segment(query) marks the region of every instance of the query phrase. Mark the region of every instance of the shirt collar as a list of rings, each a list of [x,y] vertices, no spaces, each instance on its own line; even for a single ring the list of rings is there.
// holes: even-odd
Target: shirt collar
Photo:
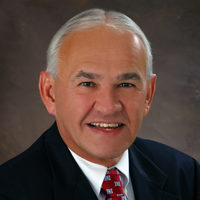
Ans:
[[[129,181],[129,159],[128,148],[124,153],[122,157],[118,163],[114,166],[111,168],[115,167],[126,177],[125,181],[121,182],[123,183],[123,187],[124,189],[127,185]]]
[[[104,166],[94,163],[91,162],[84,159],[76,154],[71,150],[69,149],[72,155],[79,166],[85,175],[88,179],[91,186],[97,197],[98,196],[99,196],[101,189],[102,184],[106,174],[108,168]],[[116,167],[118,170],[126,176],[127,182],[126,180],[123,186],[124,187],[128,184],[129,180],[129,167],[128,150],[126,150],[120,160],[115,166],[111,167],[112,168]]]

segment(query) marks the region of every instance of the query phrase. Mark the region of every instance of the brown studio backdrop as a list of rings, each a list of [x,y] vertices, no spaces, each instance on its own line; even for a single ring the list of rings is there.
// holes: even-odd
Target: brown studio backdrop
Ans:
[[[139,136],[145,138],[161,142],[184,152],[194,157],[200,162],[200,60],[200,0],[167,0],[169,1],[150,0],[79,0],[0,0],[0,7],[0,93],[0,164],[17,155],[29,147],[53,122],[54,118],[48,114],[39,96],[38,85],[39,73],[46,68],[46,51],[51,38],[60,27],[70,18],[81,11],[95,7],[115,10],[124,13],[130,17],[142,28],[152,45],[154,60],[154,65],[155,73],[158,75],[156,92],[150,112],[144,120]]]

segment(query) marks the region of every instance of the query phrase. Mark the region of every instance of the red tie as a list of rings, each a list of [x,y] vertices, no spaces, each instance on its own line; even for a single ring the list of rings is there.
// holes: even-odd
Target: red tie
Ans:
[[[107,172],[104,181],[102,185],[102,191],[106,196],[106,200],[125,200],[125,196],[123,190],[123,188],[120,175],[118,170],[107,170]]]

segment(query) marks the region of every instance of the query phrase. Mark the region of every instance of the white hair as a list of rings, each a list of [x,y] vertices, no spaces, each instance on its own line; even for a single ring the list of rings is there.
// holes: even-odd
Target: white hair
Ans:
[[[151,78],[153,73],[153,69],[152,65],[153,61],[151,49],[150,44],[142,31],[139,27],[135,22],[125,15],[115,11],[107,11],[100,9],[92,9],[85,11],[75,16],[65,23],[58,31],[53,37],[48,49],[47,54],[47,67],[46,71],[50,74],[53,79],[57,77],[58,73],[58,67],[59,63],[58,54],[61,43],[63,39],[66,35],[75,31],[80,31],[97,26],[104,24],[112,26],[116,28],[116,29],[128,31],[133,33],[137,35],[141,40],[145,48],[147,54],[146,67],[146,78],[147,80]]]

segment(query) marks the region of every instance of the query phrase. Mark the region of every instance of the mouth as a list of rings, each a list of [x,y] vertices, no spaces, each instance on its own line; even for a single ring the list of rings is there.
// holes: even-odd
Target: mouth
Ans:
[[[124,126],[124,124],[116,123],[89,123],[88,125],[93,128],[100,129],[98,130],[111,131],[117,129],[123,126]]]

